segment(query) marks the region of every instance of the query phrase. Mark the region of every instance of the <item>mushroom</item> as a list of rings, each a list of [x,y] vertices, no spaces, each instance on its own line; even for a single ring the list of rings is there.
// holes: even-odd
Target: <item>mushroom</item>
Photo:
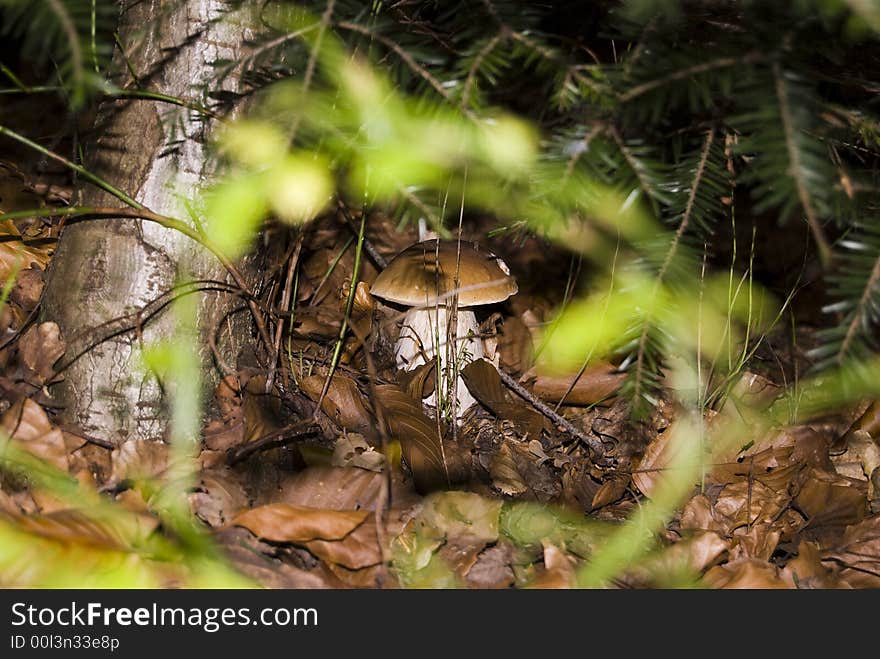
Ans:
[[[485,356],[473,307],[501,302],[517,292],[517,285],[504,261],[492,253],[481,250],[473,243],[462,241],[440,241],[433,239],[411,245],[395,257],[375,280],[371,290],[373,296],[408,307],[395,349],[397,368],[410,371],[436,357],[440,376],[439,387],[440,392],[450,391],[450,374],[459,372],[467,363]],[[457,419],[476,402],[459,375],[455,388],[455,408]],[[425,402],[436,406],[436,395],[432,394]],[[454,333],[451,326],[453,314],[455,318]]]

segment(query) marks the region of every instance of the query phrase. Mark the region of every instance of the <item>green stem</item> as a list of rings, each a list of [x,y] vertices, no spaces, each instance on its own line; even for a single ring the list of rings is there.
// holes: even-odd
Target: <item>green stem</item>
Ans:
[[[16,86],[20,92],[26,92],[30,89],[24,82],[20,80],[10,68],[1,62],[0,63],[0,71],[8,77],[12,83],[16,85]]]
[[[330,367],[321,395],[315,409],[316,415],[321,408],[321,405],[328,392],[333,375],[338,365],[348,327],[348,323],[355,296],[361,261],[365,231],[366,212],[362,212],[356,249],[354,257],[354,262],[346,304],[338,338],[335,345]]]

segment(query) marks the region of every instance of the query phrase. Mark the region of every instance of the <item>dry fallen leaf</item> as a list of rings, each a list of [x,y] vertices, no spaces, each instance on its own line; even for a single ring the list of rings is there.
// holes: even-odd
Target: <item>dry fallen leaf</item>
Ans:
[[[544,416],[520,401],[512,401],[501,380],[499,373],[491,363],[483,359],[478,359],[473,361],[462,370],[461,375],[469,391],[479,402],[496,416],[502,419],[511,421],[520,433],[532,439],[539,439],[544,428]]]
[[[335,374],[332,379],[326,395],[321,404],[322,411],[342,428],[353,431],[363,431],[373,425],[372,418],[367,409],[364,397],[354,380],[343,375]],[[325,384],[326,376],[313,375],[302,379],[300,383],[300,388],[310,399],[316,402],[320,399]]]
[[[702,581],[707,587],[723,589],[785,589],[794,588],[793,584],[783,577],[777,567],[765,561],[751,558],[742,559],[711,568],[703,577]]]
[[[31,399],[23,399],[9,408],[0,420],[0,424],[3,428],[22,449],[67,472],[69,466],[68,451],[62,431],[51,424],[46,414],[40,406]]]
[[[342,539],[331,541],[318,539],[302,543],[313,554],[326,562],[340,565],[350,570],[358,570],[382,563],[382,555],[374,515],[370,517]],[[391,538],[396,534],[390,532]]]
[[[641,460],[632,474],[632,481],[645,496],[650,497],[657,485],[665,476],[665,471],[674,458],[674,443],[669,441],[674,435],[674,428],[669,427],[654,437],[649,444]]]
[[[529,487],[520,473],[510,445],[506,442],[501,445],[499,451],[492,457],[489,467],[489,473],[492,480],[492,485],[500,492],[505,495],[515,497],[529,491]]]
[[[880,515],[875,515],[857,524],[847,527],[841,540],[822,552],[821,559],[823,563],[831,562],[841,566],[840,578],[854,588],[868,587],[880,589]]]
[[[831,568],[822,564],[818,547],[813,543],[802,540],[798,546],[797,556],[787,562],[783,570],[783,575],[786,579],[790,579],[799,589],[806,588],[821,589],[846,587],[845,583],[841,581]]]
[[[533,393],[544,400],[555,403],[562,401],[566,405],[585,406],[600,402],[615,394],[625,380],[625,374],[620,372],[611,364],[600,362],[587,367],[581,374],[554,374],[536,373],[533,368],[525,377],[531,381],[529,385]]]
[[[112,451],[111,456],[112,469],[110,479],[110,485],[115,486],[126,480],[138,480],[160,478],[165,472],[168,466],[170,446],[165,443],[140,439],[135,439],[124,442]]]
[[[597,509],[620,500],[626,492],[631,482],[631,478],[629,475],[620,473],[613,473],[604,481],[594,496],[591,505],[591,509]]]
[[[466,573],[466,582],[470,587],[485,589],[499,589],[512,587],[515,582],[515,575],[511,566],[514,559],[514,549],[509,543],[500,542],[480,552],[475,562]]]
[[[375,510],[385,476],[379,473],[356,468],[349,468],[326,466],[312,466],[284,478],[280,487],[279,500],[291,504],[306,507],[335,510]],[[392,470],[391,497],[397,507],[403,508],[417,503],[420,499],[413,491],[411,485],[406,487],[398,470]]]
[[[412,398],[396,385],[388,384],[375,386],[376,403],[382,406],[391,438],[399,441],[404,459],[411,469],[417,490],[422,493],[449,486],[452,480],[448,465],[444,459],[441,439],[438,434],[436,425],[429,420],[422,410],[421,404]]]
[[[497,349],[501,364],[511,373],[521,373],[527,370],[531,363],[533,352],[533,345],[531,333],[525,323],[519,317],[514,316],[505,319],[501,327]]]
[[[232,524],[246,528],[259,538],[275,542],[304,543],[314,540],[341,540],[363,523],[370,514],[366,511],[338,511],[309,508],[282,503],[277,503],[258,507],[240,514],[232,520]]]
[[[229,528],[218,532],[214,537],[216,544],[230,563],[240,572],[265,588],[318,589],[334,587],[319,570],[308,571],[283,562],[277,558],[267,555],[261,550],[269,548],[243,528]]]
[[[224,526],[247,505],[247,496],[240,477],[229,469],[224,467],[204,470],[199,474],[199,482],[194,492],[189,495],[190,506],[195,514],[212,527],[216,528]]]
[[[10,300],[28,312],[32,311],[40,301],[44,287],[44,275],[43,270],[35,265],[21,271],[18,275],[14,286],[10,294]]]
[[[806,515],[810,528],[822,526],[855,524],[867,515],[867,482],[843,477],[833,472],[813,468],[807,473],[805,481],[795,499],[796,507]]]

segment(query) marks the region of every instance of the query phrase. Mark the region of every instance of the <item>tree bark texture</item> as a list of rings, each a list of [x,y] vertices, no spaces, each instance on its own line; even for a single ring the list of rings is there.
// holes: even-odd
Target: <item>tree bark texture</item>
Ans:
[[[57,321],[68,344],[65,361],[81,354],[63,373],[65,379],[53,392],[63,407],[62,420],[88,434],[118,443],[136,438],[159,440],[166,436],[168,415],[161,385],[142,363],[139,348],[172,336],[175,318],[167,309],[141,327],[105,338],[129,324],[117,320],[142,308],[186,278],[228,281],[228,274],[211,253],[186,236],[148,221],[117,218],[78,222],[65,227],[53,262],[43,303],[43,319]],[[189,221],[186,205],[216,173],[205,143],[214,127],[208,118],[178,107],[145,100],[126,100],[102,104],[97,121],[97,140],[87,149],[86,166],[155,212]],[[200,99],[201,92],[212,85],[214,61],[240,59],[245,35],[241,29],[219,20],[224,0],[125,0],[121,7],[119,34],[125,52],[115,56],[120,87],[148,89],[184,99]],[[237,316],[237,330],[227,316],[232,306],[241,306],[241,300],[227,294],[199,293],[199,321],[203,336],[190,338],[198,341],[205,374],[215,373],[205,334],[223,327],[218,345],[234,365],[237,351],[235,334],[241,334],[242,313]],[[119,199],[83,182],[77,200],[85,206],[121,207]],[[223,87],[232,92],[237,80],[229,77]]]

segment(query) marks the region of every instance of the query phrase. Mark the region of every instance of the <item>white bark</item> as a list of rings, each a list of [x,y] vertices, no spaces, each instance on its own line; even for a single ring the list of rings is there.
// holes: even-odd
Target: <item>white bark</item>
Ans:
[[[174,326],[172,314],[165,312],[142,328],[140,337],[129,331],[90,347],[110,321],[140,308],[175,285],[180,277],[227,280],[227,273],[210,253],[190,239],[152,222],[114,219],[79,223],[66,228],[52,266],[43,307],[43,317],[58,322],[69,345],[68,355],[84,353],[65,373],[65,381],[55,392],[65,409],[61,420],[93,435],[119,443],[130,438],[163,439],[169,418],[161,388],[140,360],[140,348],[171,336]],[[87,166],[155,212],[187,220],[185,202],[194,200],[200,188],[214,176],[216,170],[205,146],[214,126],[207,118],[177,107],[140,99],[106,104],[99,115],[100,138],[87,155]],[[223,0],[125,0],[118,30],[127,56],[143,87],[172,96],[201,101],[200,90],[212,88],[213,63],[219,59],[238,60],[242,55],[243,31],[217,19],[226,5]],[[230,301],[204,294],[199,303],[200,324],[206,329],[216,325]],[[79,197],[82,204],[117,207],[122,203],[104,192],[84,186]],[[124,72],[117,85],[132,86],[124,59],[117,57],[117,67]],[[202,353],[206,373],[210,373],[211,355]],[[204,349],[204,337],[190,337]],[[227,88],[238,82],[227,80]],[[236,355],[227,355],[234,364]]]

